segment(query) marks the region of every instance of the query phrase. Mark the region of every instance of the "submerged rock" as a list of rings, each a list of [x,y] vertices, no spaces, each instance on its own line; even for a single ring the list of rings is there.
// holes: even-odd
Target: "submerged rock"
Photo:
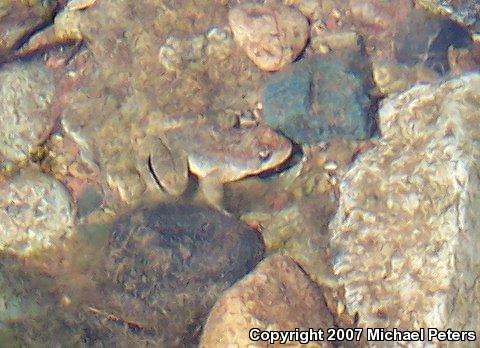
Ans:
[[[309,25],[307,19],[295,8],[280,4],[272,6],[250,3],[237,6],[230,10],[229,15],[229,23],[234,34],[234,38],[237,42],[244,50],[248,56],[260,69],[268,71],[276,71],[290,63],[299,55],[305,46],[309,35]]]
[[[45,1],[35,0],[31,1],[11,0],[0,0],[0,63],[4,60],[8,58],[17,45],[22,44],[21,40],[52,19],[53,13],[58,1],[52,0]]]
[[[477,280],[480,272],[478,253],[480,245],[478,212],[480,208],[479,128],[480,116],[480,73],[463,75],[444,82],[426,85],[418,85],[401,94],[385,101],[379,112],[379,126],[382,136],[378,146],[359,157],[342,181],[339,209],[330,226],[332,235],[331,244],[338,252],[333,265],[345,288],[346,309],[353,316],[358,316],[359,326],[405,329],[417,329],[424,327],[458,330],[480,330],[479,302],[480,294]]]
[[[332,57],[321,57],[303,61],[296,64],[290,69],[273,76],[265,87],[263,94],[263,104],[265,121],[272,127],[280,130],[295,142],[312,144],[324,141],[336,136],[357,139],[364,139],[369,137],[371,133],[371,121],[368,114],[370,102],[364,87],[364,77],[361,73],[350,67],[348,63],[336,59]]]
[[[307,330],[312,327],[316,331],[320,329],[325,330],[333,325],[333,320],[326,306],[320,289],[309,279],[298,265],[289,256],[275,255],[266,259],[249,275],[243,279],[225,293],[218,301],[212,310],[205,327],[202,337],[200,347],[245,347],[249,346],[262,347],[268,347],[270,343],[261,341],[251,342],[248,334],[250,329],[255,328],[262,330]],[[331,347],[329,342],[313,342],[308,346],[317,347]]]
[[[409,66],[413,66],[417,64],[423,64],[441,74],[445,74],[449,68],[447,55],[449,47],[460,48],[468,47],[472,41],[467,31],[459,25],[454,22],[424,13],[420,11],[418,12],[413,12],[405,24],[406,28],[398,31],[394,34],[392,39],[395,43],[394,48],[395,59],[400,63]]]
[[[139,315],[140,322],[150,319],[155,336],[166,346],[192,346],[197,339],[206,316],[220,294],[252,269],[261,258],[263,253],[263,244],[255,233],[239,222],[212,209],[186,204],[169,205],[161,204],[151,207],[141,207],[130,214],[122,217],[115,223],[110,242],[109,261],[107,267],[109,274],[122,290],[126,302],[137,301],[143,306],[143,311]],[[135,318],[135,313],[131,310],[126,316]]]
[[[472,31],[472,35],[477,41],[480,40],[480,2],[473,0],[416,0],[417,3],[433,13],[447,16],[458,23],[468,28]]]
[[[424,64],[419,64],[412,66],[401,64],[394,60],[388,60],[372,59],[372,70],[373,80],[380,94],[387,95],[394,93],[401,92],[409,88],[418,83],[437,81],[440,77],[435,71],[429,68]]]
[[[54,120],[51,115],[50,108],[55,91],[55,87],[52,73],[39,63],[29,63],[25,64],[9,64],[0,68],[0,125],[0,167],[4,166],[10,161],[25,161],[34,147],[45,141],[54,125]]]
[[[70,195],[66,188],[53,178],[40,172],[27,171],[16,176],[7,183],[3,183],[0,187],[0,250],[7,250],[22,254],[42,248],[56,245],[70,232],[74,222],[75,208]]]
[[[459,75],[463,73],[476,70],[480,68],[480,43],[478,43],[469,48],[457,49],[450,47],[448,51],[448,59],[451,73],[455,75]]]

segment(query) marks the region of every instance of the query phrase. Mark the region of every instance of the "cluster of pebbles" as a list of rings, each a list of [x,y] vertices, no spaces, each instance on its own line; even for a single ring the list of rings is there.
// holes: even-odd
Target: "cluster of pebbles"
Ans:
[[[60,248],[79,233],[78,225],[97,219],[108,224],[103,270],[111,294],[104,301],[105,311],[86,306],[91,313],[107,313],[99,325],[109,333],[107,344],[150,344],[169,347],[204,347],[249,346],[248,330],[253,327],[265,330],[325,329],[338,326],[416,329],[431,327],[480,331],[479,304],[480,300],[477,219],[480,189],[478,180],[480,85],[479,65],[479,8],[476,1],[419,1],[398,3],[386,0],[316,1],[310,0],[272,1],[223,5],[216,3],[223,22],[196,26],[206,8],[190,11],[183,25],[196,33],[186,37],[181,30],[163,33],[157,20],[171,21],[178,4],[125,2],[73,0],[70,7],[66,1],[0,1],[0,192],[0,252],[22,258]],[[266,124],[288,138],[300,151],[280,177],[242,180],[250,190],[267,193],[260,213],[242,214],[243,223],[233,214],[179,199],[161,203],[145,199],[151,190],[138,171],[136,139],[161,129],[193,126],[195,117],[168,119],[169,109],[184,109],[186,99],[204,120],[231,123],[223,114],[240,113],[236,127]],[[53,21],[65,36],[72,31],[76,40],[85,39],[86,50],[47,54],[44,63],[37,59],[13,61],[27,51],[18,50],[31,33]],[[10,289],[0,292],[3,303],[32,304],[31,298]],[[88,319],[76,323],[85,342],[102,336]],[[241,69],[238,76],[226,74],[224,85],[216,85],[204,95],[206,86],[229,70]],[[0,308],[0,329],[13,323],[5,306]],[[160,184],[149,154],[142,165]],[[168,105],[165,87],[183,97]],[[127,30],[121,26],[131,5],[132,27]],[[65,309],[72,303],[67,295],[60,302]],[[267,161],[272,155],[264,150],[259,161]],[[243,207],[235,201],[232,205],[241,216]],[[329,342],[315,342],[311,346],[334,346]],[[228,110],[218,117],[218,104]],[[156,79],[169,82],[160,89]],[[62,20],[51,19],[57,10]],[[206,78],[204,85],[193,73]],[[99,34],[99,23],[107,25]],[[219,66],[204,68],[213,61]],[[357,344],[376,346],[372,341]]]

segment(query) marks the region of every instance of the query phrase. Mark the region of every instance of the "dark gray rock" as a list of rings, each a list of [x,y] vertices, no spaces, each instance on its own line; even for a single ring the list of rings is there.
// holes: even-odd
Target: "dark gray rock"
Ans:
[[[337,136],[355,139],[365,139],[371,135],[371,121],[368,114],[370,102],[364,87],[364,77],[362,73],[350,67],[348,63],[329,57],[322,57],[305,60],[294,65],[289,69],[273,76],[267,83],[263,93],[263,102],[265,122],[271,126],[278,129],[295,142],[311,144],[321,142]]]
[[[147,315],[150,319],[149,326],[153,329],[150,333],[159,343],[170,347],[179,346],[190,346],[196,344],[203,324],[211,308],[221,293],[246,274],[261,260],[263,252],[263,244],[256,233],[238,221],[209,208],[186,204],[162,204],[151,207],[141,207],[129,214],[120,218],[114,225],[109,245],[110,249],[107,265],[108,273],[119,286],[126,302],[134,301],[143,305],[143,311],[148,314],[141,318],[145,322]]]

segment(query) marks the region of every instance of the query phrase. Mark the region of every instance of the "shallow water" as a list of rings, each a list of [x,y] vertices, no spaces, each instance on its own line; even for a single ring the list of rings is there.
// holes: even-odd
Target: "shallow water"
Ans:
[[[128,216],[138,206],[193,204],[206,207],[213,203],[209,196],[224,193],[215,209],[226,215],[222,226],[216,213],[205,213],[206,224],[227,230],[238,223],[262,242],[263,257],[282,252],[293,259],[322,293],[320,300],[328,305],[336,327],[353,326],[358,318],[340,310],[343,294],[333,273],[328,224],[337,209],[342,178],[357,158],[377,144],[382,135],[376,127],[378,107],[382,100],[419,82],[433,82],[480,66],[480,57],[474,29],[435,12],[390,1],[284,1],[308,18],[311,38],[293,64],[302,68],[311,57],[337,62],[339,68],[321,72],[307,82],[306,95],[294,94],[295,101],[317,97],[313,91],[322,90],[324,99],[296,106],[303,111],[285,112],[287,120],[276,132],[288,135],[293,152],[287,160],[257,169],[279,151],[277,142],[262,143],[261,159],[248,157],[253,144],[227,143],[229,130],[264,125],[264,91],[269,83],[291,70],[288,66],[277,72],[261,71],[236,42],[228,22],[229,9],[245,1],[169,0],[128,1],[99,0],[84,8],[70,11],[66,1],[0,1],[0,101],[3,132],[0,150],[0,186],[14,198],[2,199],[0,281],[0,347],[53,346],[197,346],[207,314],[197,318],[190,313],[172,313],[155,303],[138,304],[151,292],[165,300],[192,305],[187,299],[175,297],[176,288],[163,291],[142,270],[159,271],[151,253],[140,260],[142,275],[123,288],[108,269],[117,218]],[[141,142],[167,131],[177,134],[176,144],[198,142],[197,173],[190,164],[185,192],[174,198],[162,184],[172,168],[158,170]],[[160,249],[172,258],[176,274],[191,268],[185,260],[198,239],[186,237]],[[44,173],[68,190],[70,204],[50,199],[44,207],[31,197],[57,197],[53,187],[41,188],[35,173]],[[191,332],[189,338],[163,335],[157,314],[174,321],[175,315],[185,315],[185,326],[171,332]],[[35,34],[49,29],[54,23],[67,40],[52,42],[48,36],[35,50],[23,50]],[[131,232],[137,250],[129,250],[127,244],[117,247],[137,257],[150,247],[151,240],[144,237],[142,221]],[[214,141],[191,135],[200,123],[224,130]],[[212,163],[220,178],[214,188],[203,189],[202,169]],[[179,213],[175,228],[162,221],[159,231],[189,231],[192,227],[188,216]],[[325,139],[312,142],[307,134],[295,134],[299,128],[306,133],[319,122],[328,123]],[[182,168],[183,151],[167,147],[163,161]],[[204,263],[214,263],[224,256],[234,269],[235,260],[228,259],[231,252],[218,247],[218,258],[202,254]],[[365,117],[368,130],[349,130],[350,117]],[[210,286],[211,306],[223,291],[198,279],[199,287]],[[249,243],[232,239],[223,241],[241,249]],[[128,260],[121,265],[136,273],[135,265]],[[250,271],[234,276],[228,286]],[[211,142],[217,145],[213,162]],[[329,116],[322,119],[321,110],[328,110]],[[51,213],[48,204],[60,204]],[[30,242],[34,235],[42,242]],[[125,299],[129,291],[135,299]],[[212,279],[224,277],[213,273]],[[23,226],[24,219],[33,225]]]

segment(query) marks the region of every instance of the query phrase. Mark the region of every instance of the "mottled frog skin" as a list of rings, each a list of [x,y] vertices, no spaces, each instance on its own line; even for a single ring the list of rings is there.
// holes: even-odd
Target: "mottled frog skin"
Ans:
[[[149,173],[166,192],[175,196],[181,195],[185,190],[188,184],[188,170],[199,178],[199,186],[207,202],[217,208],[221,208],[223,196],[223,184],[241,179],[247,176],[254,175],[276,167],[285,161],[291,154],[292,146],[289,140],[265,125],[224,128],[206,124],[197,124],[167,131],[157,135],[145,138],[142,153],[143,167],[147,161],[150,168]]]

